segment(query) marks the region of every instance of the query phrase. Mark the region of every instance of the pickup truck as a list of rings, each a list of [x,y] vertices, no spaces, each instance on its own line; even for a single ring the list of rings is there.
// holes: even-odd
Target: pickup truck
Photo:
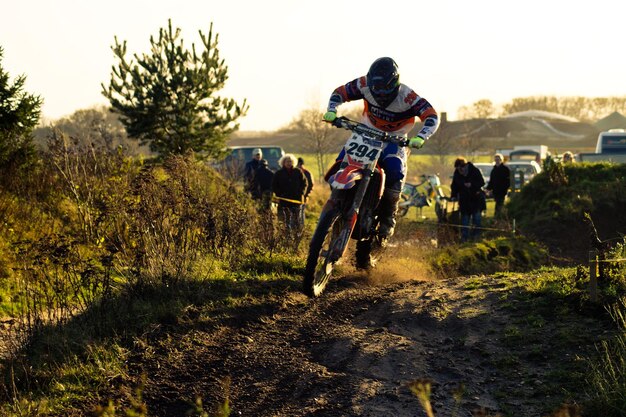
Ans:
[[[218,161],[214,161],[212,166],[225,177],[231,179],[239,179],[243,178],[245,164],[252,159],[252,154],[254,149],[261,149],[262,153],[262,157],[268,161],[269,168],[274,172],[280,168],[279,163],[280,159],[286,154],[282,147],[270,145],[250,145],[248,146],[231,146],[226,149],[226,157]]]
[[[582,162],[603,162],[626,163],[626,130],[622,129],[612,129],[605,132],[601,132],[598,137],[595,153],[580,153],[578,156],[578,160]]]

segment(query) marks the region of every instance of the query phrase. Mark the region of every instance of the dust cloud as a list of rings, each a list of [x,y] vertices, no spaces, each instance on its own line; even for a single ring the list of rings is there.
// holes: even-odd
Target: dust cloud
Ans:
[[[353,267],[343,269],[343,276],[349,280],[370,286],[381,286],[394,283],[412,281],[430,281],[435,279],[435,275],[430,269],[428,265],[423,259],[423,247],[415,242],[404,241],[404,242],[392,244],[381,252],[373,254],[374,266],[371,270],[367,271],[358,270]],[[345,255],[349,257],[354,254],[350,253]]]

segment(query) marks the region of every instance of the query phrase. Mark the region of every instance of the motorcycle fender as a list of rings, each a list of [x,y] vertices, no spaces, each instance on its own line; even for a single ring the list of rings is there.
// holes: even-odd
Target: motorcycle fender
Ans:
[[[357,181],[364,177],[360,167],[348,166],[347,168],[341,169],[336,173],[330,177],[329,182],[333,189],[348,189],[353,188]]]
[[[340,259],[345,253],[347,249],[348,245],[348,241],[351,235],[357,220],[358,214],[354,213],[351,219],[347,222],[342,231],[340,243],[333,250],[338,252],[333,254],[335,259]],[[338,253],[339,250],[342,253]]]

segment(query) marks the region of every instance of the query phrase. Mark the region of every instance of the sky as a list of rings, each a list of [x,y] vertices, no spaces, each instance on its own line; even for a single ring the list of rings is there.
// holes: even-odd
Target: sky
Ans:
[[[626,96],[626,35],[623,30],[626,2],[615,0],[584,1],[580,0],[434,0],[379,1],[367,0],[218,0],[92,0],[4,0],[0,20],[0,45],[5,49],[1,64],[11,77],[26,75],[26,92],[40,95],[44,100],[42,111],[45,120],[54,120],[71,114],[77,110],[109,103],[101,93],[103,83],[108,86],[116,60],[111,49],[115,37],[127,43],[129,53],[149,53],[150,35],[157,36],[160,28],[167,27],[168,19],[181,30],[185,45],[201,45],[198,30],[208,33],[210,24],[219,36],[218,48],[228,67],[229,78],[220,95],[249,103],[249,112],[240,121],[240,130],[275,130],[289,123],[305,108],[319,107],[322,112],[333,89],[367,73],[370,64],[379,57],[390,56],[398,63],[401,80],[454,121],[458,108],[485,98],[500,106],[514,98],[540,95],[597,97]]]

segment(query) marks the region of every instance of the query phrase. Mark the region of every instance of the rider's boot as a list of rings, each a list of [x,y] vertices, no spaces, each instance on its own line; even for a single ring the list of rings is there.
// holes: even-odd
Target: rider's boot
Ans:
[[[356,246],[355,261],[355,268],[363,270],[370,270],[373,266],[373,260],[371,256],[372,246],[372,242],[371,238],[366,240],[361,240],[357,241]]]
[[[386,186],[378,208],[379,223],[378,236],[382,247],[386,246],[387,241],[394,233],[396,222],[396,214],[402,188],[402,181],[397,181]]]

